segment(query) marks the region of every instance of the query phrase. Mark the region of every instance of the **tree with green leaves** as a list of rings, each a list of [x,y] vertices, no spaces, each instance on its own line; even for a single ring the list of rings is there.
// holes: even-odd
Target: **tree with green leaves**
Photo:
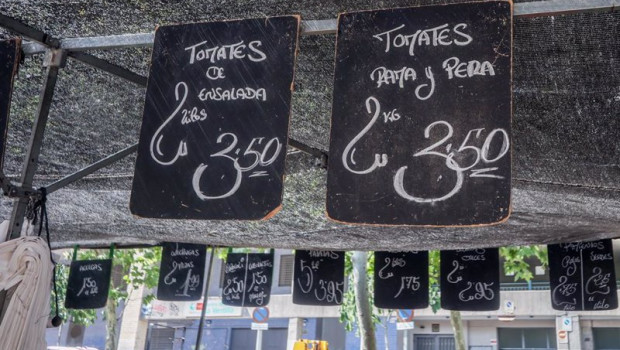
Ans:
[[[70,321],[75,324],[86,326],[92,325],[97,320],[97,312],[100,311],[106,322],[106,350],[117,350],[117,307],[127,301],[129,296],[128,287],[135,289],[141,286],[152,288],[157,285],[159,273],[159,263],[161,259],[161,251],[159,247],[144,249],[118,249],[114,252],[113,263],[113,270],[106,307],[101,310],[90,309],[86,310],[65,309],[64,303],[69,271],[69,267],[58,263],[56,270],[57,276],[58,304],[59,314],[65,321]],[[77,255],[78,260],[106,259],[108,255],[108,250],[81,250]],[[154,295],[147,295],[141,301],[146,305],[154,299]],[[52,294],[51,303],[52,314],[56,311],[54,299],[56,295]],[[71,257],[71,252],[65,254],[66,259]]]
[[[345,268],[346,275],[349,276],[349,283],[350,287],[345,294],[341,310],[340,319],[347,331],[351,331],[357,323],[360,340],[361,350],[376,350],[375,325],[382,324],[387,334],[387,324],[389,317],[394,310],[387,310],[382,313],[373,306],[373,285],[374,255],[367,252],[349,252],[347,256]],[[504,271],[514,275],[515,281],[529,281],[533,278],[528,259],[535,258],[544,266],[548,265],[547,251],[545,246],[524,246],[520,247],[500,247],[500,256],[504,258]],[[440,251],[429,251],[429,304],[434,313],[440,309],[439,281]],[[450,319],[454,334],[456,350],[466,350],[461,315],[460,311],[450,311]],[[388,350],[387,336],[385,345]],[[383,323],[380,316],[385,316]]]

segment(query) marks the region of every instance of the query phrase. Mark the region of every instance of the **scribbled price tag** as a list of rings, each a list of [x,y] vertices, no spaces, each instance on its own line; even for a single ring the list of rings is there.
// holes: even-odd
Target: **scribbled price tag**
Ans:
[[[609,239],[595,241],[574,243],[564,243],[552,245],[548,245],[548,250],[551,296],[552,307],[557,310],[576,311],[612,310],[618,307],[616,279],[612,243]]]
[[[339,16],[328,181],[327,209],[329,217],[337,221],[366,224],[455,226],[497,223],[507,219],[510,213],[511,151],[511,60],[512,4],[506,0],[487,2],[347,13]]]
[[[488,248],[485,249],[440,251],[440,274],[441,308],[449,310],[472,311],[487,311],[498,310],[500,301],[499,276],[499,248]]]
[[[224,266],[224,281],[222,289],[222,304],[227,305],[241,307],[254,307],[265,306],[269,303],[271,290],[274,261],[274,257],[273,252],[269,253],[229,253]]]
[[[72,261],[68,278],[65,303],[66,308],[71,309],[92,309],[104,307],[107,301],[111,276],[112,260],[107,259],[101,260],[94,260]]]
[[[344,288],[344,252],[338,251],[296,250],[295,254],[293,288],[293,303],[301,305],[320,305],[324,306],[339,305],[343,302]]]
[[[375,252],[374,277],[374,302],[376,307],[391,309],[422,309],[427,307],[429,303],[429,283],[428,252],[424,251],[414,251],[410,252]]]
[[[169,301],[182,301],[197,300],[201,298],[203,290],[206,258],[206,246],[198,244],[177,243],[165,242],[163,245],[157,292],[157,299]]]
[[[131,213],[142,217],[194,219],[235,219],[254,220],[270,218],[281,206],[285,156],[287,144],[292,82],[299,23],[299,16],[287,16],[222,22],[185,24],[159,27],[156,32],[130,204]]]

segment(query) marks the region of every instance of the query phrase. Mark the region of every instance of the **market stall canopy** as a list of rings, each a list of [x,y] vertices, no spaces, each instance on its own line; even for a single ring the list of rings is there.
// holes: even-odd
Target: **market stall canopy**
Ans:
[[[136,219],[129,213],[129,200],[135,160],[135,153],[47,197],[52,246],[106,246],[113,242],[121,245],[154,244],[172,240],[223,246],[363,250],[449,249],[576,241],[620,237],[620,71],[619,12],[602,11],[530,18],[516,16],[514,23],[513,80],[513,147],[512,214],[506,223],[493,226],[462,228],[386,227],[344,225],[327,220],[325,213],[326,171],[316,153],[328,153],[335,47],[334,33],[300,36],[293,93],[290,138],[306,147],[288,148],[282,210],[270,220],[257,222]],[[138,141],[145,89],[76,60],[67,60],[67,66],[60,70],[33,186],[43,187]],[[0,3],[0,12],[57,38],[150,33],[160,24],[300,14],[303,21],[336,19],[338,12],[442,3],[446,1],[351,1],[335,3],[286,1],[269,2],[243,1],[220,3],[123,1],[112,4],[102,1],[61,2],[14,0]],[[4,170],[15,183],[19,180],[45,73],[40,54],[26,56],[17,76],[11,111]],[[88,52],[146,77],[149,66],[151,47],[147,46]],[[10,219],[13,201],[5,197],[0,204],[0,218]],[[526,3],[544,10],[552,1]],[[314,150],[315,156],[300,152],[298,148]],[[565,3],[582,4],[579,0]]]

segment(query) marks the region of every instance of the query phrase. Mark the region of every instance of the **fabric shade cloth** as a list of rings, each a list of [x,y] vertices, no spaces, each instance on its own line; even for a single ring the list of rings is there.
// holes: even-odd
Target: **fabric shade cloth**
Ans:
[[[5,308],[3,321],[0,325],[0,337],[3,349],[30,350],[46,349],[45,331],[48,321],[50,310],[51,281],[53,268],[47,243],[41,237],[24,237],[8,241],[0,244],[0,290],[11,290],[12,294],[7,300],[8,304]]]

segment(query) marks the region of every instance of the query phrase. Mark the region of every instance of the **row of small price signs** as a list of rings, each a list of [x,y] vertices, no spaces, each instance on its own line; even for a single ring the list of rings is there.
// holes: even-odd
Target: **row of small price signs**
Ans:
[[[337,37],[327,181],[327,216],[336,221],[356,224],[461,226],[503,222],[510,215],[511,167],[512,2],[503,0],[483,2],[344,13],[339,16]],[[281,208],[285,162],[300,19],[297,15],[279,17],[161,26],[156,31],[130,204],[132,214],[150,218],[255,220],[271,218]]]
[[[557,310],[610,310],[618,307],[613,253],[611,240],[548,245],[550,286],[552,307]],[[500,301],[499,268],[499,253],[497,248],[484,249],[440,251],[440,283],[441,307],[448,310],[479,311],[498,310]],[[412,252],[375,252],[374,287],[374,302],[376,307],[394,309],[420,309],[429,305],[429,264],[428,251]],[[294,304],[330,306],[342,304],[345,288],[345,259],[343,251],[296,250],[294,263],[293,298]],[[228,253],[224,266],[224,279],[222,283],[222,304],[241,307],[260,307],[269,304],[273,275],[274,255],[273,250],[268,253]],[[207,246],[187,243],[165,243],[163,248],[157,296],[159,300],[180,301],[199,300],[203,295]],[[66,306],[72,308],[94,308],[105,306],[111,268],[111,260],[75,261],[71,264]]]

